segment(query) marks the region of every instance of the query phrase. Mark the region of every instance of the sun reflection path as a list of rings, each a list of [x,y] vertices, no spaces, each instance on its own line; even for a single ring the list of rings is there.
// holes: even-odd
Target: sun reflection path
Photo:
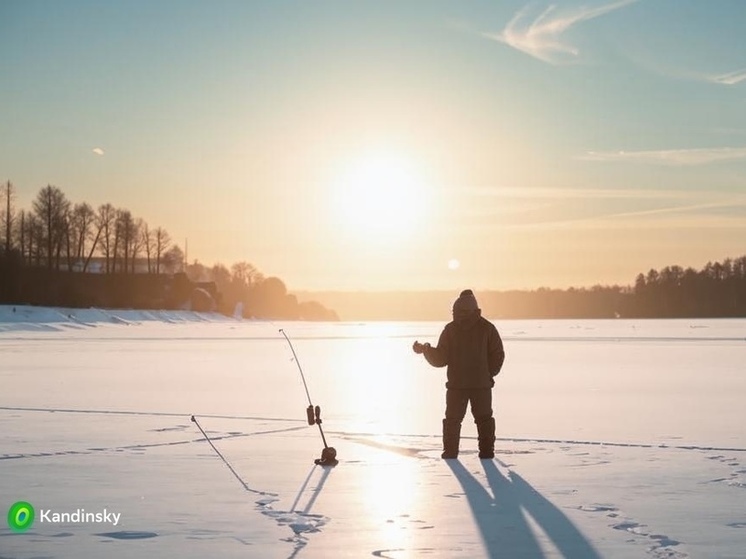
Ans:
[[[403,456],[390,456],[386,464],[366,469],[364,498],[372,521],[379,531],[376,541],[383,542],[389,549],[410,548],[413,544],[412,522],[420,522],[412,518],[413,511],[422,507],[417,461]]]

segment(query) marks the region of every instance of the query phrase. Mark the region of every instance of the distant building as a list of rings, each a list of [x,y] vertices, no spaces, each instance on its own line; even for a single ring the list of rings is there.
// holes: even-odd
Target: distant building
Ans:
[[[130,259],[127,264],[127,273],[145,274],[150,273],[155,273],[155,260],[151,259],[149,269],[147,258],[136,258],[134,262],[134,273],[132,267],[133,265]],[[103,274],[106,270],[106,258],[102,257],[92,257],[89,262],[85,272],[93,274]],[[85,259],[79,259],[74,261],[72,265],[69,269],[74,272],[82,273],[85,265]],[[160,273],[173,273],[161,259],[160,268]],[[122,268],[124,264],[122,259],[117,259],[117,272],[123,272]],[[68,267],[67,262],[60,262],[60,270],[64,271],[68,271]],[[113,264],[110,259],[110,266]]]

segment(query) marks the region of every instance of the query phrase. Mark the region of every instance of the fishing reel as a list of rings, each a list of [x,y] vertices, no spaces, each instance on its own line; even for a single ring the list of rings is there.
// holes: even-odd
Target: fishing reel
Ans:
[[[327,446],[325,438],[322,430],[322,439],[325,445],[320,458],[315,460],[315,464],[323,466],[334,466],[339,462],[336,458],[337,453],[335,448]],[[308,425],[319,425],[319,429],[321,430],[321,411],[320,406],[309,405],[306,409]]]
[[[338,461],[336,458],[337,453],[335,448],[331,447],[326,447],[322,450],[321,457],[318,459],[314,460],[314,463],[321,466],[328,466],[332,467],[337,465]]]

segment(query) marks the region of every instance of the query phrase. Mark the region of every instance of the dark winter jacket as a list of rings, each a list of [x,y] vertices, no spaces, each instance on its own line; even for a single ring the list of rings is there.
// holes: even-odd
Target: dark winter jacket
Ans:
[[[489,388],[494,386],[494,378],[501,370],[505,356],[502,340],[495,326],[488,320],[479,315],[462,323],[454,321],[447,324],[440,335],[437,347],[424,346],[425,359],[434,367],[447,367],[447,388]]]

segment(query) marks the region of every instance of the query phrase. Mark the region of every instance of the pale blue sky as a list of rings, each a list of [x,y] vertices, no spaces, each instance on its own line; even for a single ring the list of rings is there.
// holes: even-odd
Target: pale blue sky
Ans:
[[[484,1],[356,2],[0,1],[0,178],[16,184],[19,207],[28,208],[37,190],[50,183],[61,187],[73,202],[113,203],[189,242],[189,256],[208,264],[249,260],[267,274],[283,277],[291,289],[504,288],[632,283],[637,272],[670,264],[700,267],[707,261],[746,254],[746,1],[663,0],[562,2]],[[356,189],[346,170],[380,152],[411,166],[415,183],[380,189],[379,199],[340,207],[335,188]],[[371,227],[366,211],[391,224],[386,235]],[[448,260],[459,259],[460,268],[448,270]]]

